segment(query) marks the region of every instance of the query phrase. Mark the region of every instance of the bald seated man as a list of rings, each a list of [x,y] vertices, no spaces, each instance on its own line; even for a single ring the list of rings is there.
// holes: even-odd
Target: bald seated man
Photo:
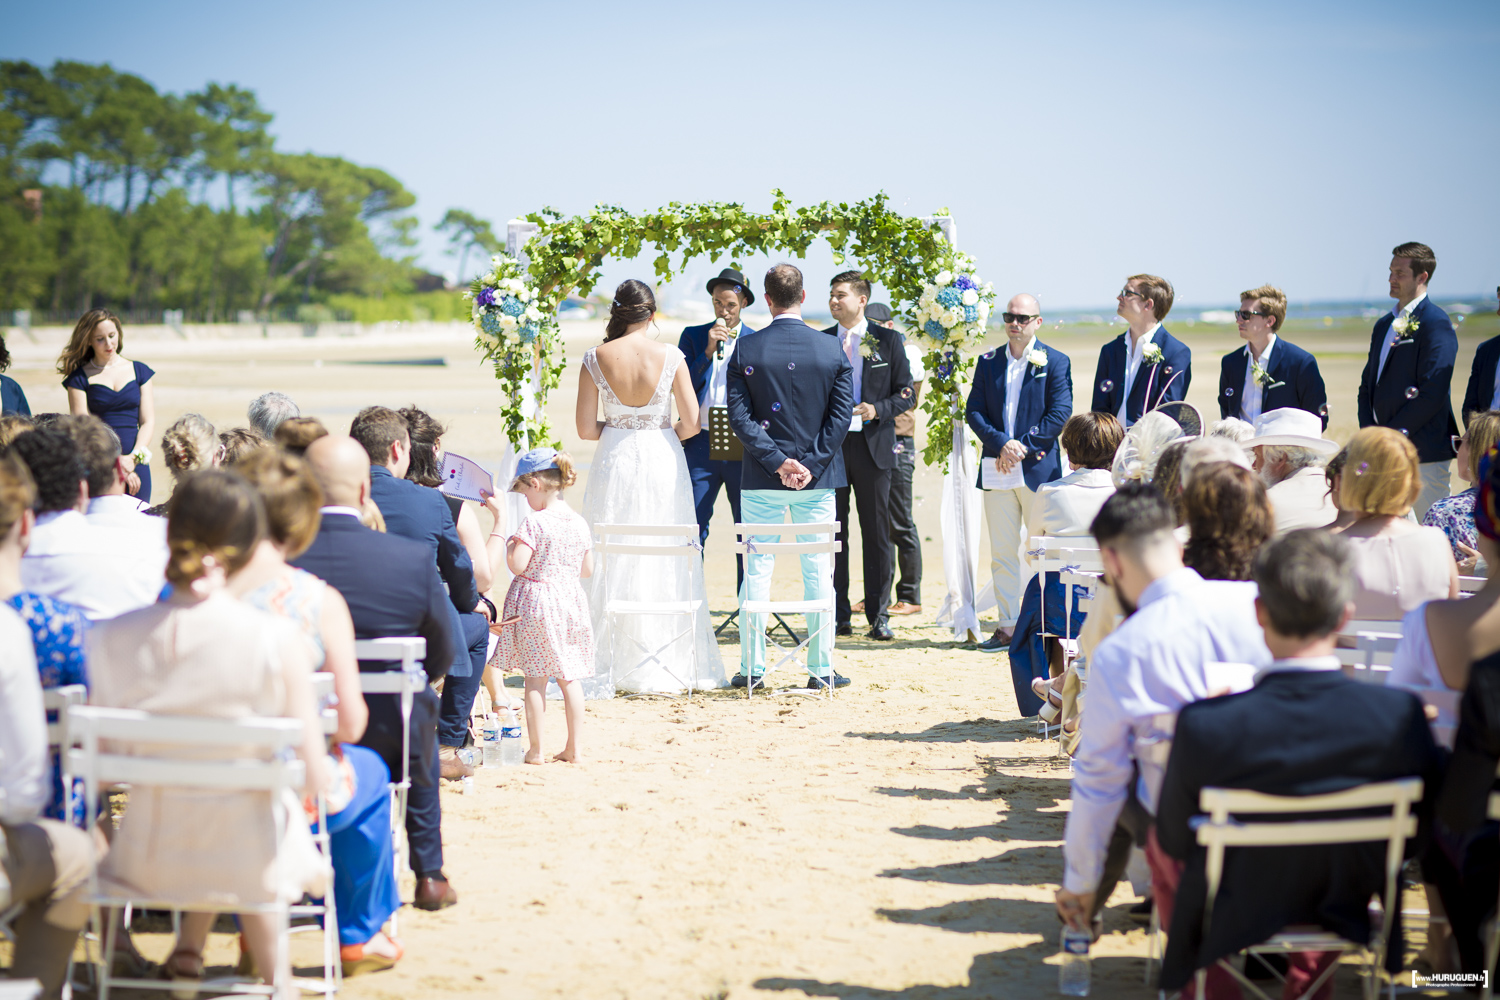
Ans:
[[[331,434],[311,442],[304,456],[325,493],[320,529],[312,545],[292,563],[326,581],[346,598],[358,639],[420,635],[428,641],[424,665],[430,681],[444,677],[456,651],[448,600],[429,548],[421,542],[368,529],[360,521],[360,512],[371,493],[370,462],[366,450],[352,437]],[[410,788],[406,820],[410,846],[410,864],[418,879],[415,906],[437,910],[458,900],[443,873],[437,732],[440,698],[429,686],[415,696],[410,723]],[[402,728],[398,695],[368,695],[369,723],[360,744],[380,753],[394,778],[402,776]],[[362,673],[400,669],[399,662],[360,661]]]

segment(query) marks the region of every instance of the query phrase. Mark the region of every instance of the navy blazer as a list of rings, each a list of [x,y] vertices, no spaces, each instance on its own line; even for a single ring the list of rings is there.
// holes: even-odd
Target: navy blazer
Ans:
[[[706,354],[709,340],[708,335],[715,323],[708,323],[684,328],[679,341],[679,348],[687,360],[688,367],[694,392],[701,404],[707,385],[707,381],[713,358]],[[757,332],[742,323],[740,337],[748,336]],[[729,346],[725,345],[725,351],[729,351]]]
[[[1316,359],[1312,354],[1278,336],[1272,349],[1268,371],[1272,381],[1270,385],[1262,387],[1262,413],[1280,408],[1298,408],[1319,416],[1325,431],[1329,421],[1326,390]],[[1219,387],[1219,404],[1222,418],[1241,418],[1246,373],[1249,362],[1249,349],[1247,345],[1224,356],[1222,360]]]
[[[474,578],[472,561],[458,538],[454,518],[445,496],[436,490],[394,476],[386,466],[371,465],[371,498],[380,510],[389,533],[424,542],[433,556],[440,576],[447,587],[452,606],[460,613],[471,613],[478,602],[478,593]]]
[[[1162,349],[1163,358],[1155,365],[1148,365],[1143,359],[1132,386],[1126,414],[1126,425],[1134,424],[1144,414],[1167,402],[1185,400],[1191,379],[1191,351],[1187,346],[1171,336],[1163,325],[1151,340]],[[1122,404],[1128,351],[1126,341],[1128,330],[1101,347],[1090,410],[1118,415]]]
[[[1159,800],[1156,830],[1163,851],[1187,863],[1178,890],[1160,984],[1168,993],[1186,984],[1195,969],[1296,924],[1317,924],[1355,942],[1368,939],[1367,903],[1372,893],[1384,893],[1385,843],[1228,850],[1219,900],[1232,899],[1236,905],[1218,905],[1206,940],[1202,928],[1206,892],[1205,849],[1197,845],[1191,825],[1203,787],[1228,787],[1281,795],[1309,795],[1343,790],[1359,784],[1416,776],[1424,779],[1426,795],[1421,813],[1429,816],[1440,785],[1442,761],[1418,699],[1408,692],[1355,681],[1336,670],[1270,672],[1249,692],[1195,702],[1180,710]],[[1401,950],[1398,924],[1394,954],[1399,964]]]
[[[31,413],[27,399],[22,389],[16,381],[5,375],[0,375],[0,414],[6,414],[15,413],[30,417]]]
[[[896,464],[894,416],[913,408],[915,397],[909,363],[901,337],[891,328],[867,322],[867,333],[877,341],[869,357],[861,356],[861,401],[871,404],[876,412],[876,420],[863,423],[861,437],[877,469],[893,469]],[[841,328],[836,324],[823,332],[832,336],[842,352]]]
[[[1450,436],[1459,433],[1450,402],[1451,383],[1457,355],[1457,336],[1447,314],[1426,296],[1410,314],[1419,327],[1390,349],[1384,371],[1376,378],[1382,343],[1390,336],[1395,313],[1387,313],[1373,327],[1370,353],[1362,375],[1358,398],[1358,419],[1360,427],[1375,425],[1393,428],[1405,433],[1416,448],[1420,463],[1452,460],[1455,453]]]
[[[741,490],[785,490],[777,471],[787,458],[793,458],[809,470],[813,478],[807,488],[820,489],[848,486],[841,444],[849,430],[853,408],[852,370],[837,341],[805,323],[798,317],[784,314],[736,348],[727,370],[727,403],[731,427],[744,444]]]
[[[427,640],[424,668],[431,681],[444,677],[457,652],[461,652],[462,636],[452,635],[449,601],[427,549],[421,542],[365,528],[353,515],[324,513],[314,542],[292,564],[324,580],[343,596],[349,608],[357,639],[418,635]],[[401,732],[398,695],[370,695],[365,697],[371,714],[361,744],[381,754],[393,774],[400,776]],[[412,778],[421,784],[429,773],[431,755],[436,753],[436,726],[440,705],[438,697],[429,686],[416,694],[411,721]],[[360,671],[375,672],[399,668],[399,664],[386,661],[360,661]]]
[[[1480,343],[1473,361],[1462,408],[1462,415],[1466,426],[1472,413],[1489,411],[1495,394],[1497,370],[1500,366],[1500,335]]]
[[[1038,341],[1035,346],[1047,353],[1047,364],[1039,369],[1029,364],[1022,379],[1014,426],[1020,433],[1015,437],[1027,449],[1021,464],[1026,486],[1035,492],[1042,484],[1062,478],[1058,438],[1073,409],[1073,391],[1069,356]],[[966,407],[966,421],[982,443],[982,460],[995,459],[1012,437],[1005,432],[1007,345],[981,354],[977,361]]]

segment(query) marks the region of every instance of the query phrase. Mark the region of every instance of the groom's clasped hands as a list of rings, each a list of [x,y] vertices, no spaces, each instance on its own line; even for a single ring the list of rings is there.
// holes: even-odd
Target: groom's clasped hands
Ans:
[[[787,458],[777,470],[782,483],[789,489],[798,490],[805,488],[812,481],[812,476],[809,470],[795,459]]]

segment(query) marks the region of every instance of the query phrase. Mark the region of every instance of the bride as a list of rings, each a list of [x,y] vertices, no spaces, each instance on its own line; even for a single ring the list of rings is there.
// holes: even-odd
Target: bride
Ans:
[[[617,287],[603,344],[586,352],[580,376],[576,416],[579,437],[600,442],[591,463],[581,511],[588,524],[678,524],[693,528],[686,537],[698,541],[692,488],[681,440],[700,432],[698,403],[680,350],[654,341],[646,333],[657,307],[648,285],[631,278]],[[597,661],[595,679],[584,682],[588,698],[611,697],[615,691],[660,693],[682,691],[696,668],[696,688],[726,687],[725,671],[709,619],[701,557],[615,555],[598,562],[588,585]],[[681,617],[626,614],[607,621],[604,611],[607,599],[642,601],[704,601],[690,630]],[[630,544],[671,544],[674,540],[656,535],[612,539]],[[633,670],[633,666],[664,645],[658,659]],[[671,396],[676,398],[679,421],[671,422]],[[605,420],[597,420],[601,399]],[[668,645],[673,635],[689,632]]]

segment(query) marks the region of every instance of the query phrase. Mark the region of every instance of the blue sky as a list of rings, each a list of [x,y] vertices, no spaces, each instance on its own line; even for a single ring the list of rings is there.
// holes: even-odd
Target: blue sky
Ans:
[[[1480,294],[1500,283],[1500,142],[1495,115],[1500,83],[1500,3],[1472,2],[1133,3],[765,2],[757,4],[605,3],[117,3],[7,1],[0,56],[49,63],[57,57],[109,62],[175,92],[231,81],[258,92],[282,149],[334,154],[387,169],[415,192],[424,226],[423,263],[439,272],[456,266],[430,228],[450,205],[471,209],[497,223],[547,204],[575,213],[603,201],[642,211],[672,201],[725,200],[765,209],[777,185],[797,203],[857,200],[884,189],[897,209],[918,215],[948,205],[959,223],[959,241],[1003,294],[1027,289],[1056,309],[1108,305],[1125,275],[1142,270],[1169,276],[1185,304],[1223,303],[1264,280],[1283,286],[1294,301],[1384,296],[1383,278],[1393,244],[1417,238],[1438,251],[1438,295]],[[819,289],[833,270],[826,252],[808,258],[809,288]],[[613,262],[605,277],[650,276],[646,262]],[[700,261],[683,284],[699,286],[712,267]]]

